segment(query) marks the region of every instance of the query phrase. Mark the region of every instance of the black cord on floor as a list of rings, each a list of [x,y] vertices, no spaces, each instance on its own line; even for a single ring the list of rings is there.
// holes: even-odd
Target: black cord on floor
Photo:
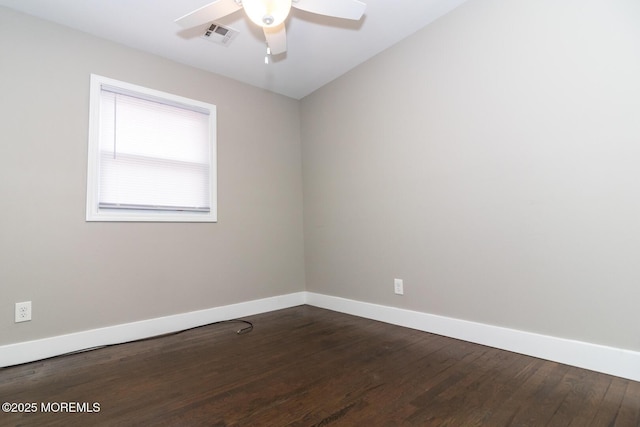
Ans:
[[[109,344],[88,349],[67,353],[68,354],[72,354],[85,351],[102,348],[131,343],[141,342],[149,340],[157,339],[170,336],[178,335],[186,332],[197,329],[218,324],[229,323],[243,323],[248,325],[236,331],[236,334],[240,335],[253,331],[253,323],[246,320],[238,319],[232,319],[228,320],[218,321],[181,330],[139,339],[130,341],[127,341],[119,343]],[[65,353],[60,356],[66,355]]]
[[[181,334],[188,331],[218,324],[229,323],[243,323],[248,326],[243,327],[236,331],[236,334],[241,335],[252,331],[254,327],[253,323],[249,321],[240,319],[233,319],[229,320],[218,321],[177,331],[134,340],[97,346],[85,349],[78,350],[65,353],[41,359],[9,366],[5,367],[7,368],[50,359],[60,357],[86,352],[119,345],[146,341]]]
[[[150,337],[140,339],[121,343],[108,345],[106,346],[137,342],[148,340],[155,339],[163,337],[177,335],[189,331],[196,329],[214,325],[218,324],[229,323],[243,323],[248,325],[236,331],[236,334],[240,335],[253,331],[253,323],[246,320],[238,319],[232,319],[230,320],[226,320],[213,322],[208,324],[196,326],[191,328]]]

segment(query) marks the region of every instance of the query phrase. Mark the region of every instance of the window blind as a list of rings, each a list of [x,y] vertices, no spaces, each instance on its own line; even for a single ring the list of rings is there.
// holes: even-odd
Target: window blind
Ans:
[[[210,191],[209,112],[195,107],[167,102],[103,85],[100,94],[100,112],[99,209],[112,209],[163,210],[208,212],[211,208]]]

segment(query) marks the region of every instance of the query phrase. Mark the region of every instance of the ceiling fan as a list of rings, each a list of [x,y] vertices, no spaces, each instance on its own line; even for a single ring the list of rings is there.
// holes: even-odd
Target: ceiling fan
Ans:
[[[174,21],[185,28],[191,28],[203,24],[212,22],[237,11],[243,9],[252,22],[262,27],[269,50],[274,55],[284,53],[287,48],[286,30],[284,21],[289,14],[291,7],[317,14],[352,20],[360,20],[366,8],[366,4],[358,0],[216,0]]]

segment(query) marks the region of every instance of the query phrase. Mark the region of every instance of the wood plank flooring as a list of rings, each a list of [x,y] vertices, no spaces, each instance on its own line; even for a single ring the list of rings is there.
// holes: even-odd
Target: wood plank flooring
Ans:
[[[431,334],[307,306],[302,306],[246,318],[256,325],[252,332],[237,336],[241,324],[211,325],[156,339],[126,344],[0,369],[0,402],[37,404],[35,413],[0,413],[0,426],[411,426],[609,426],[640,427],[640,383]]]

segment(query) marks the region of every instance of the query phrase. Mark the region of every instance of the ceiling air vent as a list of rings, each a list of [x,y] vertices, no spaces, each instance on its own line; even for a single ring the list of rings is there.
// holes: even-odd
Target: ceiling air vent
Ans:
[[[202,38],[220,45],[229,46],[233,40],[239,33],[239,32],[230,28],[222,26],[218,24],[211,24],[206,31],[201,37]]]

